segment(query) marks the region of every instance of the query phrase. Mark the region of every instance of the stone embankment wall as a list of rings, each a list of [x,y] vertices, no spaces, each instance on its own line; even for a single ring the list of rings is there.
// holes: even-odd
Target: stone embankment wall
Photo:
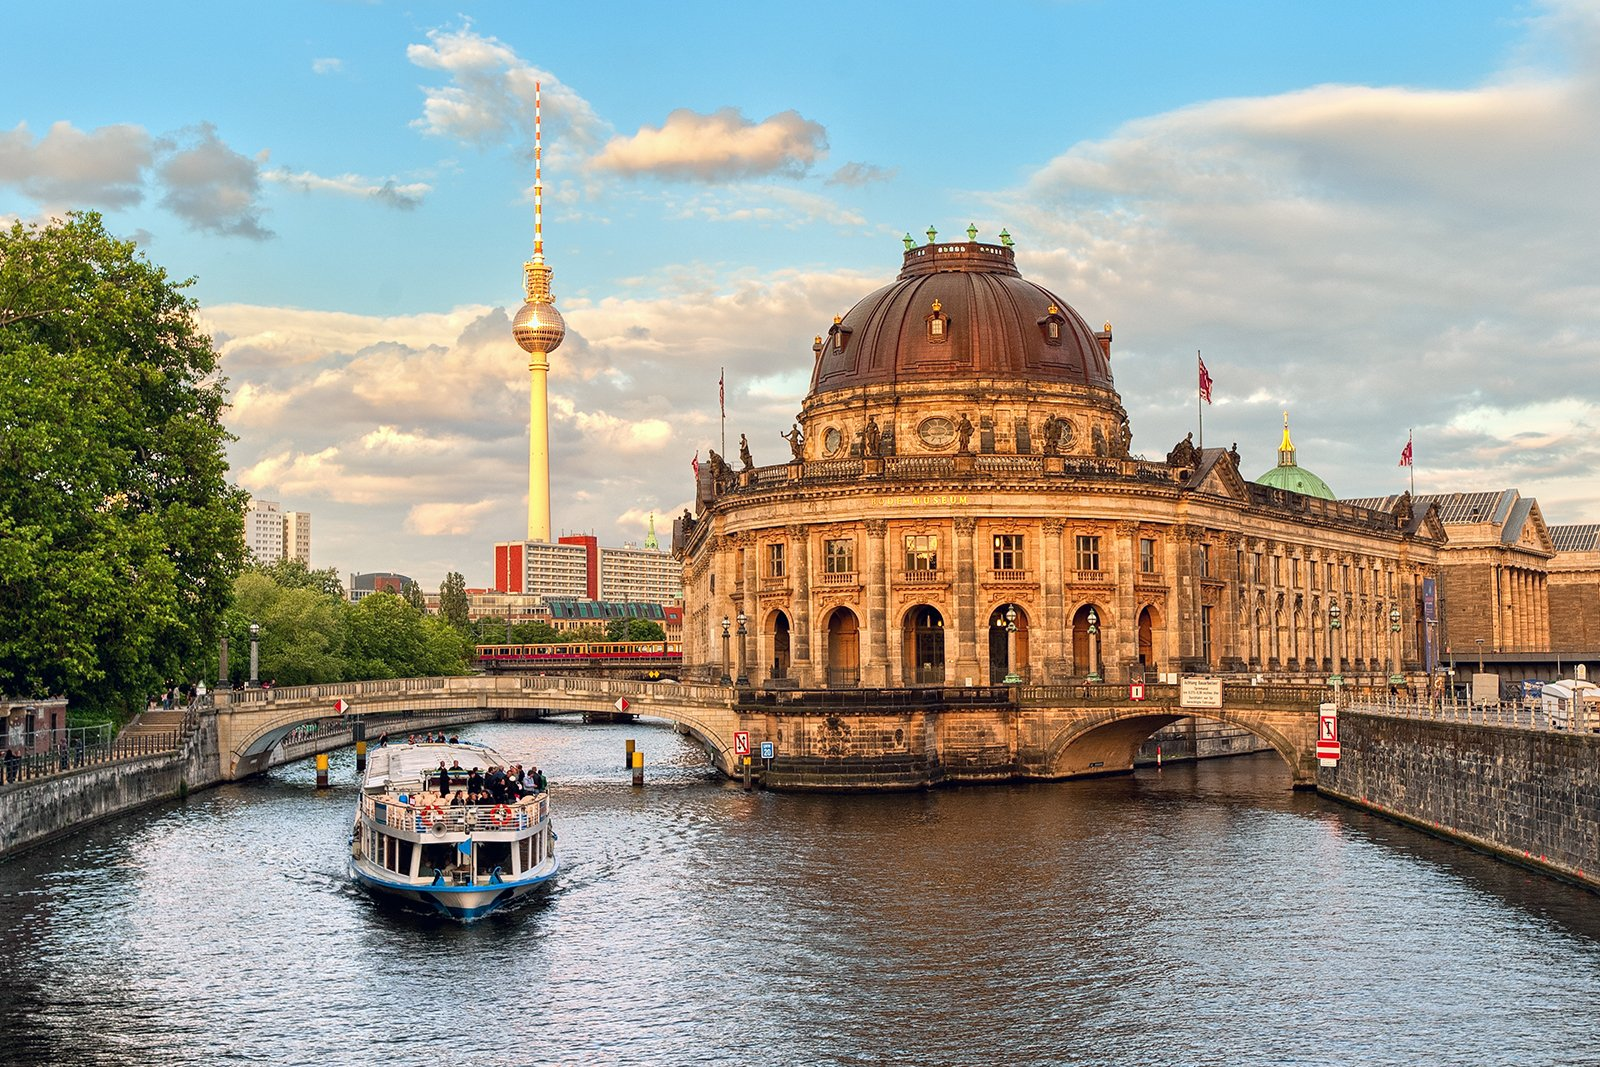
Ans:
[[[218,783],[220,766],[215,714],[201,715],[199,726],[176,751],[86,766],[48,777],[0,786],[0,857],[76,831],[88,825],[164,801],[180,798],[190,791]]]
[[[1340,711],[1341,758],[1335,767],[1318,769],[1319,792],[1600,891],[1600,735],[1427,720]]]

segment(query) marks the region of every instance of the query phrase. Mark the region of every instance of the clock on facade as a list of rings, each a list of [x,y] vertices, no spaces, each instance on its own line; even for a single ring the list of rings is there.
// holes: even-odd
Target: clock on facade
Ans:
[[[937,449],[947,447],[955,438],[955,427],[950,419],[940,416],[935,416],[923,420],[918,427],[917,431],[919,439],[927,447]]]
[[[824,437],[824,445],[825,453],[831,456],[840,450],[842,443],[842,435],[839,429],[835,427],[829,427],[826,431]]]

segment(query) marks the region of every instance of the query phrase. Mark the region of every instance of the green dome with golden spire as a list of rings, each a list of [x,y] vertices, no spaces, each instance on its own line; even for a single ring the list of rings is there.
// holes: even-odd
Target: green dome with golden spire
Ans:
[[[1328,500],[1335,499],[1334,494],[1327,484],[1317,475],[1297,465],[1296,460],[1296,451],[1291,441],[1287,410],[1283,414],[1283,434],[1278,453],[1278,464],[1255,479],[1256,484]]]

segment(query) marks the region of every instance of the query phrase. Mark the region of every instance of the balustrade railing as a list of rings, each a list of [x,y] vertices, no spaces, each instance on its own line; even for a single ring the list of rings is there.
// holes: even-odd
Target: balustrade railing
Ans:
[[[1339,701],[1341,710],[1396,717],[1556,732],[1600,732],[1600,706],[1584,701],[1575,708],[1550,706],[1539,700],[1508,700],[1490,703],[1480,703],[1467,700],[1434,700],[1395,697],[1386,699],[1351,699]]]

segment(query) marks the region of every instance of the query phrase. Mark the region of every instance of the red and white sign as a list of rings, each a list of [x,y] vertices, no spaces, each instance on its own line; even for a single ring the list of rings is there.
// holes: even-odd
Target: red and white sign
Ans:
[[[1341,757],[1336,705],[1326,702],[1320,706],[1318,724],[1318,731],[1316,751],[1320,766],[1334,766]]]
[[[1146,699],[1144,682],[1140,681],[1136,681],[1129,684],[1129,699],[1132,701],[1141,701]]]
[[[615,701],[614,706],[619,713],[626,713],[631,706],[627,698],[619,698]]]
[[[751,753],[750,739],[748,731],[736,731],[734,734],[734,748],[736,757],[748,757]]]
[[[333,704],[333,710],[338,714],[342,715],[346,713],[350,707],[349,703],[342,699],[336,699]]]

